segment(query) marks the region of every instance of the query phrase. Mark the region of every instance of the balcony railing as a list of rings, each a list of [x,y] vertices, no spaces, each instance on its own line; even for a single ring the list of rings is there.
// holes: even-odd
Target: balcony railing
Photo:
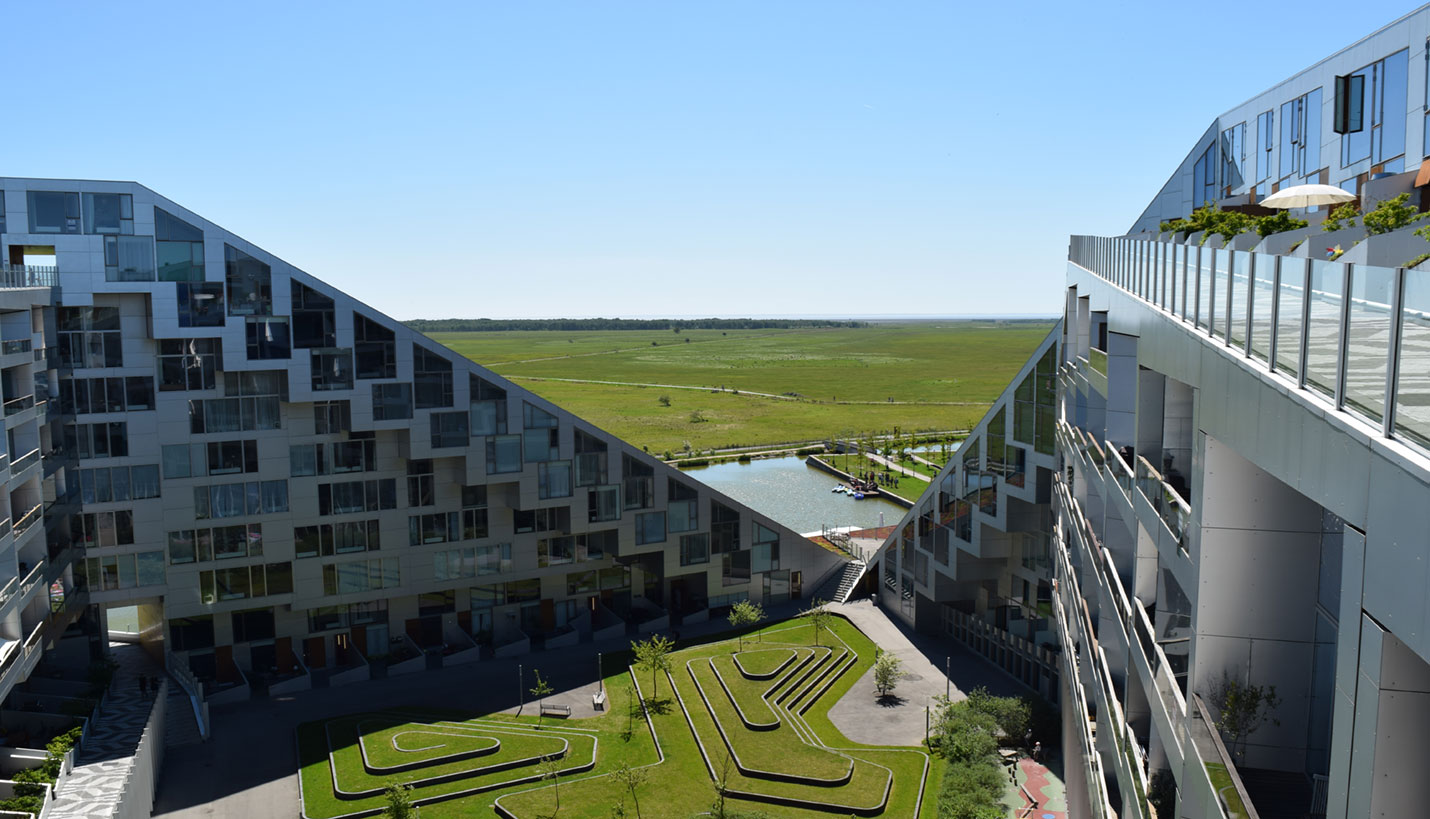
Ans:
[[[0,355],[7,355],[21,353],[30,352],[32,348],[32,341],[29,339],[20,339],[16,340],[6,340],[0,341]]]
[[[10,467],[11,475],[19,474],[40,461],[40,450],[37,448],[28,453],[12,461]]]
[[[1069,261],[1154,305],[1173,318],[1267,372],[1279,374],[1300,388],[1378,427],[1381,434],[1430,452],[1430,380],[1422,377],[1430,368],[1430,270],[1382,267],[1180,244],[1162,240],[1074,236],[1069,247]]]
[[[1131,468],[1125,461],[1123,457],[1111,443],[1107,442],[1107,455],[1106,460],[1108,467],[1108,471],[1130,502],[1134,478]]]
[[[58,285],[58,272],[56,266],[43,266],[2,264],[0,268],[0,288],[52,287]]]
[[[1096,348],[1090,348],[1087,361],[1090,369],[1097,372],[1106,378],[1108,369],[1107,362],[1108,357],[1106,352]]]
[[[29,409],[33,408],[35,404],[35,398],[34,393],[21,397],[5,401],[3,405],[5,416],[10,416]]]
[[[19,517],[13,519],[13,530],[16,538],[20,537],[32,526],[37,522],[42,519],[42,504],[37,504]]]
[[[1139,455],[1136,459],[1136,485],[1143,496],[1157,513],[1184,551],[1186,550],[1186,535],[1190,524],[1191,514],[1190,506],[1181,496],[1145,458]]]

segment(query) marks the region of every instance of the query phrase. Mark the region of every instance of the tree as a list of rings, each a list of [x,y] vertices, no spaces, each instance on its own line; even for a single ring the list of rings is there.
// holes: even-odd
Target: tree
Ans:
[[[538,669],[534,669],[534,673],[536,680],[536,685],[529,689],[529,693],[539,701],[538,722],[539,729],[544,712],[544,697],[554,692],[549,683],[542,678]]]
[[[411,786],[395,782],[389,782],[384,788],[384,798],[386,802],[382,815],[387,819],[414,819],[417,815],[417,808],[412,804]]]
[[[1242,683],[1223,672],[1221,681],[1213,686],[1210,692],[1213,705],[1219,713],[1213,723],[1239,757],[1244,755],[1246,740],[1268,720],[1279,727],[1280,721],[1272,717],[1272,712],[1281,704],[1275,686],[1259,686],[1248,683]]]
[[[901,668],[902,660],[890,652],[879,650],[877,654],[873,668],[875,685],[880,697],[886,696],[895,689],[898,683],[905,675]]]
[[[817,598],[811,603],[810,607],[800,614],[808,617],[813,631],[815,646],[821,645],[819,640],[821,631],[829,631],[831,613],[826,608],[826,602]]]
[[[719,773],[714,778],[714,786],[716,794],[716,799],[712,806],[711,814],[714,819],[726,819],[726,809],[725,805],[732,762],[732,757],[727,751],[724,756]]]
[[[747,600],[735,602],[731,608],[728,618],[732,628],[739,629],[755,624],[764,618],[764,611],[760,605]],[[739,650],[743,652],[743,630],[738,634]]]
[[[631,768],[628,763],[624,763],[613,772],[612,776],[630,795],[635,807],[637,819],[640,817],[640,811],[638,795],[638,790],[646,781],[649,773],[643,768]]]
[[[538,766],[538,772],[542,779],[552,779],[555,803],[555,810],[553,816],[560,811],[559,790],[559,777],[561,770],[559,757],[553,754],[542,759]]]
[[[668,395],[661,394],[657,399],[659,404],[664,407],[668,407],[671,406],[671,401]]]
[[[644,641],[632,642],[632,649],[635,655],[637,667],[651,672],[653,677],[652,698],[658,694],[658,675],[662,672],[669,672],[670,666],[670,660],[669,655],[674,647],[674,643],[662,635],[657,634]]]

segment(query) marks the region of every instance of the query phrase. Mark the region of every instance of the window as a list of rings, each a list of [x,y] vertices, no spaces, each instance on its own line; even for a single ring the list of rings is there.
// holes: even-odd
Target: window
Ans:
[[[78,193],[29,191],[27,197],[29,220],[29,232],[35,234],[80,234],[80,201]]]
[[[220,339],[164,339],[159,341],[159,391],[207,390],[215,388],[215,377],[221,352]]]
[[[1273,131],[1274,111],[1266,111],[1258,116],[1257,123],[1257,155],[1256,182],[1259,183],[1271,179],[1271,155],[1275,142]]]
[[[693,488],[672,478],[668,482],[668,501],[667,505],[669,528],[671,532],[687,532],[699,528],[698,501],[698,492]]]
[[[409,516],[409,525],[410,545],[416,546],[426,544],[450,542],[460,540],[459,516],[457,512]]]
[[[554,460],[559,457],[558,421],[555,415],[523,401],[523,458],[528,462],[536,462]]]
[[[334,299],[296,281],[291,281],[293,348],[331,348],[337,346]]]
[[[502,543],[475,547],[477,574],[483,576],[506,573],[512,571],[512,543]]]
[[[470,442],[468,431],[469,414],[465,412],[458,411],[441,413],[435,412],[430,415],[430,440],[432,448],[466,447]]]
[[[641,545],[664,542],[666,538],[666,512],[650,512],[635,515],[636,533],[636,545]]]
[[[497,435],[488,437],[486,447],[487,451],[486,456],[488,474],[498,474],[518,472],[522,469],[521,449],[522,437],[518,435]]]
[[[224,287],[222,283],[194,282],[181,282],[177,285],[178,307],[178,322],[180,327],[220,327],[225,325],[224,294]]]
[[[178,444],[176,445],[162,445],[161,450],[161,459],[164,479],[184,478],[192,477],[203,472],[205,468],[204,444]]]
[[[263,556],[263,538],[261,524],[254,523],[229,526],[172,531],[168,533],[169,564],[173,565]]]
[[[588,522],[598,522],[620,520],[622,513],[622,507],[620,501],[620,486],[616,485],[592,487],[588,495]]]
[[[258,471],[257,458],[257,440],[239,440],[234,441],[208,442],[206,448],[208,475],[251,473]]]
[[[88,503],[121,502],[159,497],[159,472],[157,464],[152,466],[114,467],[79,470],[81,502]]]
[[[267,316],[272,314],[271,269],[269,265],[225,243],[225,269],[229,316]]]
[[[513,510],[514,529],[518,533],[541,532],[553,531],[562,532],[569,531],[570,527],[569,507],[556,507],[552,508],[529,510]]]
[[[711,511],[711,537],[712,551],[717,554],[739,550],[740,546],[739,512],[712,499],[710,503]]]
[[[336,555],[380,550],[379,520],[373,520],[329,523],[294,528],[294,558],[326,557]]]
[[[352,351],[348,348],[332,348],[311,350],[311,383],[313,391],[327,391],[349,389],[353,387],[353,372]]]
[[[256,640],[272,640],[275,634],[273,609],[268,608],[233,612],[231,616],[231,623],[234,643],[248,642]]]
[[[1348,75],[1337,77],[1335,81],[1336,99],[1334,121],[1334,130],[1341,135],[1341,166],[1345,167],[1369,159],[1372,164],[1384,163],[1403,156],[1405,149],[1405,117],[1403,112],[1407,109],[1408,50],[1402,50]]]
[[[194,487],[195,520],[211,519],[288,512],[288,489],[286,480],[275,481],[249,482]]]
[[[680,539],[680,565],[685,566],[709,563],[709,534],[696,534],[694,535],[683,535]]]
[[[745,550],[726,553],[722,555],[722,585],[727,586],[738,585],[748,583],[751,577],[750,564],[750,551]]]
[[[1200,207],[1209,202],[1216,202],[1220,197],[1217,176],[1219,169],[1219,163],[1217,155],[1218,147],[1214,141],[1194,163],[1192,194],[1194,207]]]
[[[248,317],[245,321],[247,360],[285,360],[291,358],[291,344],[289,334],[289,323],[287,318],[259,317]]]
[[[57,337],[61,366],[68,368],[95,368],[122,367],[122,338],[119,312],[117,307],[60,307],[57,312]]]
[[[373,417],[375,421],[400,420],[412,419],[413,409],[411,385],[406,383],[372,384]],[[363,377],[361,373],[361,364],[358,377]]]
[[[308,623],[310,632],[314,632],[372,624],[386,625],[388,620],[386,599],[348,605],[321,607],[308,610]]]
[[[127,510],[106,512],[77,514],[71,516],[71,536],[75,542],[87,548],[101,548],[131,545],[135,543],[133,516],[132,512]]]
[[[276,397],[254,397],[195,400],[189,401],[191,433],[210,433],[241,432],[280,429],[280,399]]]
[[[325,595],[337,595],[399,587],[401,583],[399,560],[395,558],[382,558],[323,565],[323,586]]]
[[[576,538],[571,536],[562,536],[538,540],[538,568],[546,568],[550,566],[571,564],[575,562],[576,556]]]
[[[604,441],[577,428],[574,432],[575,457],[574,468],[576,486],[596,486],[607,481],[607,447]]]
[[[1285,180],[1295,176],[1307,176],[1317,173],[1320,168],[1320,138],[1321,88],[1308,93],[1281,105],[1280,177]]]
[[[462,540],[468,540],[486,538],[489,534],[488,522],[487,493],[485,486],[463,486],[462,491]]]
[[[81,459],[113,457],[123,457],[128,455],[127,423],[123,422],[69,425],[65,427],[65,447],[75,452],[77,457]]]
[[[326,443],[290,445],[290,477],[302,477],[370,471],[375,468],[375,453],[376,441],[372,439],[363,439]]]
[[[85,232],[92,234],[134,234],[133,219],[132,195],[113,193],[85,193],[83,196]]]
[[[156,277],[153,239],[149,236],[121,236],[104,236],[104,252],[106,281],[154,281]]]
[[[627,455],[622,455],[623,490],[625,509],[636,509],[649,508],[654,505],[654,471],[651,465],[642,463]]]
[[[415,459],[408,461],[407,472],[408,505],[415,507],[430,506],[435,504],[435,478],[433,464],[430,459]]]
[[[474,436],[486,436],[507,433],[507,395],[505,390],[475,375],[469,375],[469,381],[471,424],[471,431]]]
[[[773,571],[780,569],[780,549],[779,536],[776,531],[755,522],[753,526],[753,546],[750,554],[751,558],[751,571],[757,573]]]
[[[392,378],[396,377],[396,355],[395,332],[358,313],[354,313],[354,347],[356,359],[356,377],[360,379]]]
[[[320,484],[318,488],[319,515],[327,515],[375,511],[396,508],[396,479],[391,479],[371,480]]]
[[[75,575],[81,586],[95,591],[125,589],[143,586],[161,585],[165,584],[164,557],[162,550],[135,554],[110,555],[79,560],[75,562]]]
[[[320,401],[313,404],[314,411],[315,433],[319,435],[344,433],[349,431],[351,426],[349,401]]]
[[[200,283],[205,281],[204,246],[203,234],[201,230],[156,207],[154,212],[159,281]],[[220,288],[218,296],[219,313],[222,314],[222,285],[215,285]]]
[[[207,605],[225,601],[292,593],[292,568],[290,563],[274,563],[242,567],[218,569],[199,572],[200,593],[202,602]]]
[[[543,499],[570,497],[572,493],[571,476],[571,463],[567,461],[554,461],[538,464],[538,498]]]
[[[129,412],[154,409],[154,383],[151,377],[130,377],[121,378],[65,379],[60,382],[60,399],[61,411],[66,414],[91,414]]]
[[[451,407],[453,402],[452,364],[446,358],[419,345],[414,344],[414,395],[417,409]]]

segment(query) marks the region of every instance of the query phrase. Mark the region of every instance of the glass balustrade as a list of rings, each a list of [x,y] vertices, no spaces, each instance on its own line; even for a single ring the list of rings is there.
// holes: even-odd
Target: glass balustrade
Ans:
[[[1210,329],[1212,316],[1213,286],[1215,275],[1215,258],[1218,253],[1214,250],[1203,247],[1198,255],[1197,278],[1197,289],[1194,314],[1196,327],[1205,331]]]
[[[1229,283],[1232,254],[1228,249],[1214,250],[1212,263],[1213,279],[1209,316],[1207,321],[1211,334],[1215,337],[1226,338],[1226,311],[1225,306]]]
[[[1251,295],[1251,326],[1250,351],[1252,356],[1263,362],[1269,362],[1271,351],[1273,309],[1275,298],[1275,270],[1279,260],[1274,257],[1264,256],[1257,258],[1254,267]]]
[[[1405,270],[1400,315],[1401,327],[1397,352],[1397,378],[1395,402],[1395,432],[1424,446],[1430,446],[1430,271]]]
[[[1344,399],[1345,405],[1377,422],[1383,420],[1389,343],[1391,338],[1393,315],[1391,306],[1398,272],[1391,268],[1357,265],[1352,270],[1346,343],[1347,353]]]
[[[1229,325],[1228,334],[1233,346],[1242,350],[1246,350],[1246,330],[1253,273],[1253,255],[1245,251],[1235,251],[1230,254],[1231,260],[1229,275],[1229,292],[1230,308],[1228,312]]]
[[[1307,385],[1328,396],[1335,396],[1338,364],[1340,353],[1340,326],[1343,306],[1346,265],[1324,260],[1310,260],[1309,320],[1307,326],[1306,350],[1304,363]]]
[[[1301,338],[1303,323],[1303,295],[1305,288],[1305,261],[1283,259],[1277,297],[1277,306],[1275,334],[1275,368],[1296,379],[1301,369]]]

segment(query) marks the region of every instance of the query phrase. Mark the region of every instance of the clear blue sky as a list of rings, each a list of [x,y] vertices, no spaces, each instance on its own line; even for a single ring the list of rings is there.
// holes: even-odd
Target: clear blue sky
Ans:
[[[137,180],[398,318],[650,315],[1055,313],[1068,233],[1125,231],[1215,115],[1411,10],[1397,3],[1144,3],[592,2],[349,3],[16,3],[4,11],[10,111],[0,175]]]

